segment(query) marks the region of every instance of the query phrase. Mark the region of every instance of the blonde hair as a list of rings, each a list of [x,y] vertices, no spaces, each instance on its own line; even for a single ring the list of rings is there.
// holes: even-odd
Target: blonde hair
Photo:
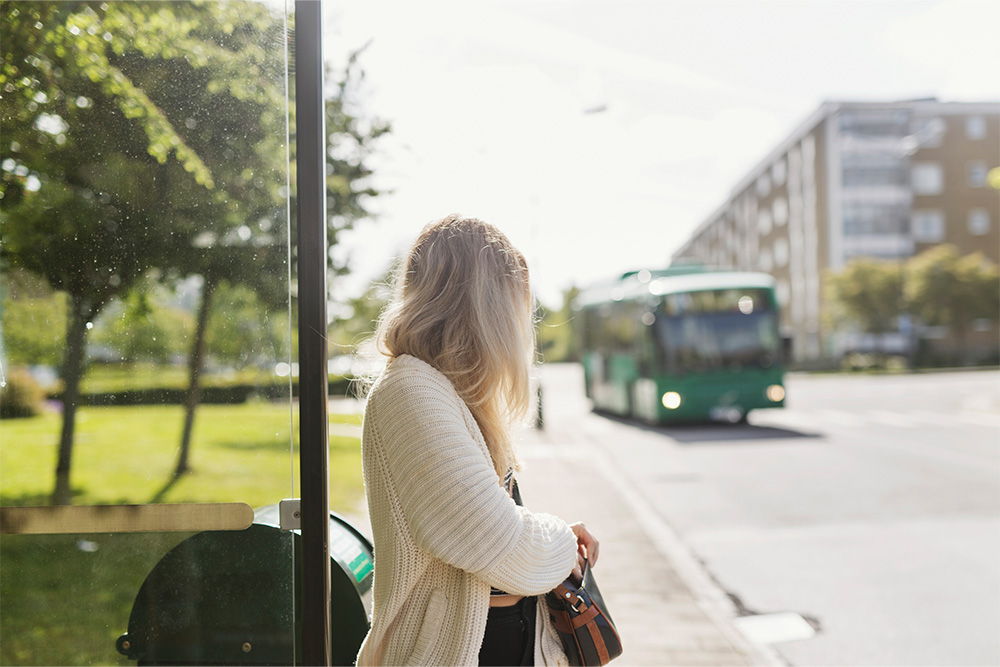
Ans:
[[[379,352],[391,358],[406,354],[419,358],[439,370],[449,379],[477,421],[501,480],[509,469],[520,468],[510,435],[511,422],[526,415],[529,403],[530,369],[535,348],[528,269],[524,257],[496,227],[477,219],[451,215],[425,226],[396,274],[395,297],[380,317],[375,338]]]

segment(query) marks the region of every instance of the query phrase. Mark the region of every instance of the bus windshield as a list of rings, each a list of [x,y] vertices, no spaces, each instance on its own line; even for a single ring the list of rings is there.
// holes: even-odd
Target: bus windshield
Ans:
[[[727,289],[721,290],[673,294],[663,297],[654,325],[667,370],[678,372],[707,370],[725,367],[732,369],[748,366],[768,367],[777,362],[780,345],[777,329],[776,314],[766,291],[761,289]]]

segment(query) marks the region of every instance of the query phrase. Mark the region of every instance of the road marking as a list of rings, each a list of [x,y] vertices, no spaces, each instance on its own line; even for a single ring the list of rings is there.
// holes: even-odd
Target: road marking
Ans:
[[[877,425],[903,429],[909,429],[925,426],[952,429],[965,426],[994,428],[1000,430],[1000,416],[982,413],[964,411],[950,414],[936,412],[912,410],[903,411],[881,410],[865,410],[857,412],[837,409],[820,409],[816,410],[787,410],[783,412],[770,411],[765,414],[753,415],[752,422],[755,426],[811,431],[825,431],[834,428],[864,428]]]
[[[964,422],[987,427],[1000,429],[1000,416],[984,413],[959,412],[957,418]]]
[[[865,418],[877,423],[899,428],[914,428],[916,425],[911,417],[904,413],[882,410],[867,410],[864,414]]]
[[[841,426],[850,427],[862,427],[866,423],[855,413],[843,410],[831,409],[824,409],[816,412],[821,420]]]
[[[816,634],[815,630],[800,614],[793,612],[778,612],[780,613],[761,614],[740,617],[734,620],[736,626],[744,636],[752,642],[759,644],[768,644],[812,638]]]
[[[957,421],[955,416],[942,413],[924,411],[910,410],[904,414],[915,423],[944,428],[955,428]]]
[[[791,430],[800,430],[813,433],[820,427],[821,422],[809,413],[800,411],[787,411],[779,413],[768,410],[765,414],[751,413],[752,425],[762,427],[783,428]]]
[[[873,438],[866,444],[887,449],[892,449],[909,454],[921,455],[928,458],[959,467],[964,467],[979,471],[995,466],[996,462],[987,454],[983,455],[954,450],[949,443],[935,444],[912,441],[902,442],[889,438]]]

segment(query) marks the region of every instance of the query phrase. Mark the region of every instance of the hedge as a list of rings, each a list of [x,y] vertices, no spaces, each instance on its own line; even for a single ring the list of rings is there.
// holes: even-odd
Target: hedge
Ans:
[[[145,389],[110,392],[85,393],[80,396],[79,405],[96,406],[112,406],[163,404],[183,404],[187,393],[185,389],[169,388],[151,388]],[[236,384],[220,386],[207,386],[201,388],[200,404],[237,404],[244,403],[251,399],[268,400],[282,400],[288,398],[289,383],[274,383],[272,384]],[[352,396],[352,378],[336,376],[329,378],[328,391],[330,396]],[[292,381],[292,397],[298,397],[298,382]],[[55,400],[62,401],[62,392],[48,397]]]

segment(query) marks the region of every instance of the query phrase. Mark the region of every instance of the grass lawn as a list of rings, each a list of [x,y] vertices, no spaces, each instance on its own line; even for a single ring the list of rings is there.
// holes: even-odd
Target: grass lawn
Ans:
[[[244,502],[256,508],[298,495],[297,456],[292,455],[291,434],[296,432],[288,405],[260,404],[200,406],[191,451],[192,472],[175,481],[172,475],[184,416],[179,406],[89,407],[79,410],[71,479],[75,504],[215,502]],[[114,650],[115,639],[126,630],[133,600],[145,576],[166,552],[190,534],[156,534],[4,536],[0,540],[0,664],[131,664]],[[0,505],[44,505],[52,488],[61,418],[56,413],[28,419],[0,421]],[[331,508],[344,514],[353,512],[363,496],[359,438],[337,435],[330,438]],[[360,424],[360,416],[331,415],[331,421]]]

